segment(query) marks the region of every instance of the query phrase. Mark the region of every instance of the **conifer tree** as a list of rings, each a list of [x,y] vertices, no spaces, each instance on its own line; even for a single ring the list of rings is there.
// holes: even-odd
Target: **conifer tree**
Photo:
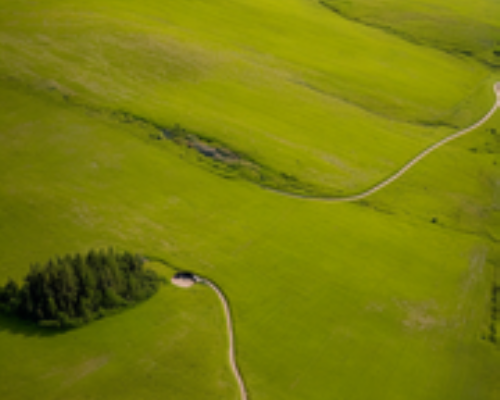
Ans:
[[[9,280],[5,286],[0,288],[0,311],[14,313],[48,327],[69,327],[87,323],[106,314],[107,310],[119,309],[150,297],[158,290],[161,280],[155,272],[144,269],[142,259],[130,253],[117,253],[112,248],[105,251],[90,250],[86,255],[78,254],[50,260],[42,267],[37,264],[32,265],[20,288],[14,280]]]

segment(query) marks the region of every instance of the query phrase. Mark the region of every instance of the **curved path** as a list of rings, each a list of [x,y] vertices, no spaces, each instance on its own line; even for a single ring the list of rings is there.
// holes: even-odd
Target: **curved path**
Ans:
[[[236,361],[235,352],[235,348],[234,329],[232,321],[231,313],[228,301],[223,293],[214,283],[207,279],[196,276],[197,281],[205,284],[214,290],[218,297],[223,307],[226,318],[228,338],[229,338],[229,345],[228,354],[230,365],[239,387],[240,395],[241,400],[248,400],[247,391],[241,374],[238,368]]]
[[[479,127],[491,118],[491,117],[500,107],[500,82],[494,85],[494,90],[496,94],[496,99],[495,103],[489,112],[480,120],[474,124],[460,131],[445,138],[424,150],[411,160],[395,173],[380,183],[361,193],[354,195],[340,198],[328,197],[317,197],[286,193],[275,190],[275,192],[298,198],[311,200],[335,202],[353,202],[367,197],[381,190],[399,178],[415,165],[428,155],[444,145],[466,134]],[[248,400],[248,393],[241,374],[238,368],[235,355],[235,346],[234,329],[229,304],[223,292],[212,282],[205,278],[195,276],[197,282],[206,284],[216,293],[223,307],[226,318],[227,329],[229,341],[229,347],[228,352],[229,362],[239,388],[241,400]]]
[[[223,307],[223,309],[226,319],[226,324],[229,341],[228,356],[230,365],[238,385],[240,394],[240,400],[248,400],[248,393],[245,386],[244,381],[236,362],[234,329],[232,320],[230,307],[227,299],[223,293],[218,287],[217,285],[206,278],[193,274],[196,283],[201,283],[210,287],[217,295]],[[180,270],[172,266],[171,264],[159,257],[149,255],[143,258],[147,261],[153,261],[158,262],[173,270],[177,273],[181,272]]]
[[[330,197],[312,196],[289,193],[273,189],[268,189],[274,192],[291,197],[307,200],[325,201],[341,203],[344,202],[351,202],[363,199],[381,190],[399,178],[428,155],[435,151],[446,144],[466,134],[479,127],[488,121],[500,106],[500,82],[494,84],[493,89],[496,95],[496,99],[493,106],[490,110],[483,118],[472,125],[443,139],[427,148],[421,152],[407,163],[395,173],[371,188],[361,193],[343,197]]]

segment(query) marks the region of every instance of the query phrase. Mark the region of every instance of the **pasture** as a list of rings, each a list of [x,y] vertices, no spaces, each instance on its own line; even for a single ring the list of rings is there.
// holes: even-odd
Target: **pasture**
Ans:
[[[500,114],[485,125],[430,156],[394,184],[364,201],[344,204],[302,200],[264,189],[243,178],[227,178],[177,144],[150,140],[153,124],[168,127],[177,124],[228,146],[266,166],[336,195],[361,191],[385,177],[426,146],[482,117],[495,100],[490,86],[500,77],[496,70],[475,59],[455,56],[343,18],[312,0],[254,1],[63,1],[0,3],[0,281],[24,276],[31,262],[43,262],[53,256],[109,246],[159,257],[176,267],[207,276],[225,290],[234,314],[238,360],[252,400],[397,399],[496,399],[500,391],[498,346],[485,339],[490,329],[490,292],[500,260],[499,230]],[[7,317],[0,318],[0,399],[238,399],[238,392],[227,362],[227,346],[224,317],[215,294],[201,285],[185,291],[167,284],[152,299],[132,309],[76,330],[55,335]],[[116,111],[141,116],[143,123],[130,123],[116,118]],[[155,263],[156,269],[170,278],[173,271]]]

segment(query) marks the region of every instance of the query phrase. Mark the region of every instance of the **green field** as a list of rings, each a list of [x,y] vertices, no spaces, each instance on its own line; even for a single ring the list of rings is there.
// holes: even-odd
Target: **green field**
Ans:
[[[111,1],[0,1],[0,285],[10,277],[21,280],[33,262],[44,262],[53,256],[111,247],[160,257],[176,267],[207,276],[225,290],[234,314],[238,360],[252,400],[399,399],[498,399],[500,395],[500,352],[491,340],[491,285],[500,284],[500,112],[478,130],[434,153],[392,185],[363,201],[341,204],[295,199],[285,192],[340,195],[359,192],[384,179],[425,147],[481,118],[495,102],[491,84],[500,80],[500,71],[480,57],[447,50],[426,37],[411,40],[385,28],[403,29],[374,6],[369,21],[338,13],[313,0]],[[224,316],[215,294],[202,285],[185,291],[166,284],[153,298],[130,310],[75,330],[55,334],[8,317],[0,317],[0,399],[27,399],[238,399],[237,387],[228,365]],[[291,190],[285,178],[267,185],[258,177],[239,174],[188,149],[183,142],[155,139],[159,132],[178,124],[206,142],[225,146],[275,176],[296,177]],[[481,0],[483,13],[471,14],[469,3],[419,0],[402,11],[416,13],[435,5],[454,22],[468,14],[490,41],[500,43],[495,0]],[[172,270],[153,263],[157,270],[170,278]],[[282,188],[283,194],[263,189],[260,185]],[[367,2],[352,1],[351,11]]]

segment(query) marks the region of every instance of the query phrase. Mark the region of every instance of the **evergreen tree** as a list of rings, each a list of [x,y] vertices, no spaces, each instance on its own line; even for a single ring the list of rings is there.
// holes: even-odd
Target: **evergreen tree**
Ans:
[[[50,261],[43,267],[37,264],[32,265],[24,280],[23,286],[19,287],[15,281],[9,280],[5,286],[0,288],[0,311],[10,312],[32,320],[45,327],[72,327],[89,322],[106,314],[107,310],[119,309],[150,297],[157,291],[162,281],[154,271],[144,269],[142,259],[130,253],[116,253],[112,248],[105,251],[90,250],[86,255],[67,256]]]

